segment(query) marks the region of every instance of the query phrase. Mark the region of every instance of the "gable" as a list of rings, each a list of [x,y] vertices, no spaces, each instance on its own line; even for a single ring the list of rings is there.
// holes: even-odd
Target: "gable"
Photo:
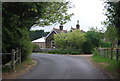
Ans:
[[[50,36],[54,34],[56,34],[58,33],[54,30],[53,30],[46,36],[45,40],[46,39]]]

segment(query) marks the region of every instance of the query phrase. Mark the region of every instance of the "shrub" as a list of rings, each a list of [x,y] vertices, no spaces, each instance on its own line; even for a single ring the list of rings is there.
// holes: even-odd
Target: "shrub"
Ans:
[[[81,54],[81,51],[79,50],[71,50],[67,49],[63,50],[64,49],[59,49],[57,50],[49,50],[48,53],[57,54],[69,54],[67,53],[72,54],[74,55],[75,54]]]
[[[39,45],[36,44],[32,44],[33,53],[34,52],[39,48]]]
[[[84,44],[82,46],[82,52],[85,54],[91,54],[92,53],[92,49],[94,48],[92,48],[90,43],[88,42],[84,42]]]
[[[93,48],[95,49],[91,52],[95,55],[93,56],[100,55],[99,50],[98,52],[97,48]]]
[[[113,45],[112,44],[111,42],[106,42],[102,41],[101,43],[101,47],[109,48]]]

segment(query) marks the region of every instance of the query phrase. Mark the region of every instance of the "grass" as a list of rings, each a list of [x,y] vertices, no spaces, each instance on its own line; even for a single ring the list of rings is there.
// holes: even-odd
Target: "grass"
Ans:
[[[120,62],[120,61],[112,60],[109,58],[102,57],[97,55],[96,55],[91,58],[97,63],[101,63],[105,64],[101,66],[107,71],[108,72],[109,72],[116,78],[120,77],[120,64],[119,66]]]
[[[29,65],[33,64],[32,59],[33,58],[27,58],[25,61],[20,64],[16,64],[16,68],[14,69],[19,70],[24,70],[24,68],[25,70],[24,65]],[[2,67],[2,72],[12,72],[13,71],[11,66],[4,66],[6,67]]]

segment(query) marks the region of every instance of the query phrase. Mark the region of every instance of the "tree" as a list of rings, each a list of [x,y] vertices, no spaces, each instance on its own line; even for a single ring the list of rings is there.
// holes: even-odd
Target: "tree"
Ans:
[[[66,34],[63,32],[59,33],[61,34],[55,34],[54,37],[55,43],[61,48],[67,48],[65,47],[69,45],[67,41],[68,39],[67,38],[67,34]]]
[[[107,29],[105,33],[105,37],[111,41],[112,43],[112,47],[113,49],[116,44],[117,44],[118,38],[117,31],[115,27],[112,26],[114,25],[111,25],[107,27]]]
[[[120,40],[120,1],[118,2],[109,2],[105,0],[106,5],[105,6],[106,11],[105,15],[107,16],[107,21],[106,19],[107,24],[106,22],[107,26],[111,25],[109,26],[113,25],[113,28],[114,26],[117,30],[118,39]]]
[[[66,49],[69,47],[73,49],[80,49],[82,44],[85,42],[85,34],[81,32],[79,31],[81,30],[75,30],[75,31],[67,33],[68,34],[61,32],[63,33],[57,34],[54,36],[55,42],[59,47]]]
[[[54,23],[63,23],[63,24],[70,20],[70,16],[73,14],[67,14],[67,9],[69,8],[68,4],[70,3],[66,2],[67,3],[52,2],[47,3],[41,2],[33,2],[35,3],[27,2],[3,2],[2,5],[2,37],[3,37],[2,44],[2,48],[3,52],[11,52],[11,49],[15,49],[17,47],[21,47],[22,49],[22,58],[24,59],[28,57],[31,54],[32,48],[31,42],[29,36],[29,29],[34,25],[46,26],[50,25]]]
[[[82,46],[83,53],[91,53],[92,51],[95,47],[99,47],[101,42],[102,35],[100,31],[99,33],[96,29],[93,28],[91,29],[88,31],[87,31],[85,36],[86,38],[86,42],[84,42],[84,44]]]
[[[86,41],[85,34],[86,33],[82,33],[80,30],[76,30],[72,32],[69,32],[67,38],[70,46],[76,49],[81,49],[81,45]]]

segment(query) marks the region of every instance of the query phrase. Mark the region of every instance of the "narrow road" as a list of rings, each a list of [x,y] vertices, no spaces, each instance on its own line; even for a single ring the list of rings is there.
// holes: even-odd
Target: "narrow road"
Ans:
[[[91,56],[79,56],[63,55],[47,54],[33,53],[32,56],[32,58],[36,59],[38,62],[37,66],[35,67],[30,71],[19,77],[17,78],[20,79],[109,79],[105,74],[92,65],[90,61],[87,59]]]

